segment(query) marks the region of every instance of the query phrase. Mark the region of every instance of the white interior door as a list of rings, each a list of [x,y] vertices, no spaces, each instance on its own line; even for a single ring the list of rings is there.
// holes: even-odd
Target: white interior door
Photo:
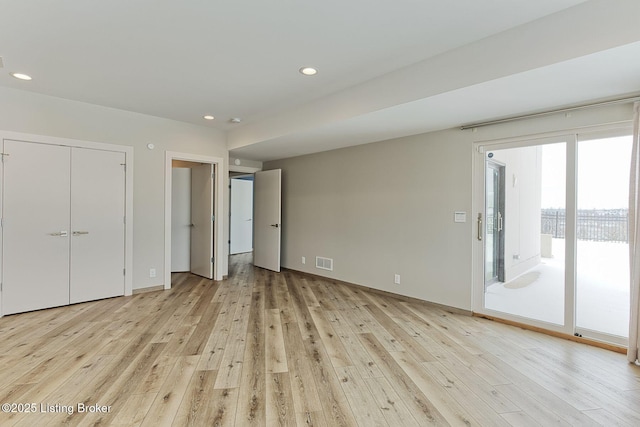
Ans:
[[[202,164],[192,168],[191,218],[193,226],[191,233],[191,272],[209,279],[213,279],[213,216],[214,212],[213,207],[213,165],[209,164]]]
[[[124,295],[125,235],[125,153],[79,148],[71,148],[71,255],[70,268],[71,274],[69,287],[70,303],[74,303]]]
[[[245,179],[231,179],[231,191],[230,244],[230,254],[235,254],[249,252],[253,250],[253,181]]]
[[[5,140],[3,152],[7,154],[4,159],[3,229],[3,248],[2,293],[3,315],[69,304],[69,276],[70,214],[70,148],[60,146]]]
[[[280,268],[281,224],[281,169],[258,172],[254,175],[254,265],[263,268],[279,272]]]
[[[191,219],[191,168],[172,168],[172,198],[171,202],[172,206],[171,225],[171,272],[181,272],[190,271]]]

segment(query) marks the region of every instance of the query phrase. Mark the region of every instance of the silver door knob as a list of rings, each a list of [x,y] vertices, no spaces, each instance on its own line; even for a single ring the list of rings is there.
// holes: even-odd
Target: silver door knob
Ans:
[[[84,235],[89,234],[89,232],[87,231],[73,231],[72,234],[73,236]]]
[[[65,230],[63,230],[63,231],[51,233],[49,233],[50,236],[59,237],[66,237],[68,236],[68,232]]]

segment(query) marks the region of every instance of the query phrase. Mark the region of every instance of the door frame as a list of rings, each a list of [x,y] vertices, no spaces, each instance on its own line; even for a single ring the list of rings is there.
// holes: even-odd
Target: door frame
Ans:
[[[245,175],[232,176],[234,177],[229,176],[229,231],[229,256],[233,255],[231,249],[231,245],[234,237],[232,230],[232,223],[234,212],[233,206],[234,202],[234,198],[233,183],[234,180],[244,180],[244,179],[240,177],[251,177],[250,180],[246,180],[244,181],[250,181],[252,185],[251,188],[251,204],[253,204],[253,188],[254,174],[243,174]],[[252,248],[250,252],[254,251],[253,250],[253,234],[254,230],[253,223],[253,207],[251,213],[252,217],[251,218],[251,230]],[[246,253],[246,252],[239,252],[236,254]]]
[[[230,162],[228,168],[226,176],[226,184],[229,189],[229,194],[226,199],[229,207],[229,214],[227,230],[227,257],[229,260],[231,256],[230,251],[230,239],[231,231],[230,227],[231,205],[230,201],[231,195],[231,177],[230,175],[232,172],[248,174],[254,175],[257,172],[262,171],[262,167],[257,167],[238,165]],[[252,228],[255,229],[255,228],[252,223]],[[252,229],[252,233],[254,232]]]
[[[0,130],[0,151],[4,146],[4,139],[70,147],[74,147],[107,151],[124,153],[126,169],[125,178],[125,216],[123,220],[125,221],[125,260],[124,283],[124,295],[128,296],[132,295],[133,275],[133,187],[134,165],[134,147],[97,142],[24,133]],[[2,211],[3,193],[3,185],[0,185],[0,216]],[[3,163],[0,161],[0,181],[4,175]],[[0,231],[0,260],[2,260],[2,234]],[[2,294],[0,291],[0,316],[4,315],[1,311],[2,304]],[[2,277],[2,263],[0,262],[0,278]]]
[[[224,245],[224,218],[222,214],[224,203],[224,177],[226,173],[224,169],[224,159],[220,157],[207,156],[188,153],[184,153],[169,151],[165,151],[165,201],[164,260],[164,290],[171,289],[171,224],[172,176],[172,164],[173,160],[180,160],[194,162],[211,164],[213,168],[214,178],[214,205],[213,210],[215,219],[214,224],[213,255],[215,260],[213,267],[213,280],[223,280],[223,270],[221,263]]]

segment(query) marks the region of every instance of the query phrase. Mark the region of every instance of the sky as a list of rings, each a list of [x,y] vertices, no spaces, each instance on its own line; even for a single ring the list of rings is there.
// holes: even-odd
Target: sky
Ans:
[[[621,137],[583,141],[578,142],[578,209],[628,209],[628,191],[632,136]],[[542,157],[542,208],[564,208],[566,203],[565,198],[565,182],[566,166],[565,143],[544,145]]]

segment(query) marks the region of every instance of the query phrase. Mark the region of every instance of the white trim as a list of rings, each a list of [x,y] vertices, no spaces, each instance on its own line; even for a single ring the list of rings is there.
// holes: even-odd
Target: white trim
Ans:
[[[133,274],[133,201],[134,149],[130,146],[64,138],[0,130],[0,141],[4,147],[3,140],[9,140],[40,143],[44,144],[83,148],[124,153],[126,166],[125,181],[125,264],[124,287],[124,295],[128,296],[132,295]],[[2,295],[0,291],[0,316],[2,316],[1,308],[2,306]],[[0,186],[0,203],[3,196],[2,191],[4,186]],[[2,246],[2,235],[0,232],[0,250]],[[2,276],[2,267],[0,264],[0,279]],[[0,166],[0,179],[2,176],[2,166]],[[2,207],[0,204],[0,213]],[[0,260],[2,255],[0,251]]]
[[[565,328],[568,334],[573,334],[576,326],[576,307],[577,269],[577,235],[576,231],[577,205],[577,134],[573,134],[571,138],[566,140],[566,147],[565,158],[566,162],[565,177],[565,218],[566,222],[565,227],[565,256],[564,285],[565,289],[564,302],[564,318]]]
[[[220,157],[215,157],[186,153],[167,151],[165,153],[165,183],[164,200],[165,204],[164,239],[164,290],[171,289],[171,204],[172,182],[172,160],[179,160],[213,164],[215,176],[214,186],[215,190],[214,201],[214,213],[215,217],[214,226],[214,256],[215,260],[213,275],[215,280],[223,280],[222,262],[224,243],[224,216],[222,215],[224,203],[224,190],[225,176],[229,175],[224,169],[224,159]]]
[[[230,163],[229,168],[229,172],[238,172],[252,174],[256,172],[258,172],[262,170],[261,168],[245,166],[238,166]]]
[[[577,134],[605,133],[609,131],[624,130],[632,130],[632,121],[620,121],[611,123],[578,127],[546,132],[509,137],[485,140],[478,140],[473,143],[477,150],[483,150],[488,151],[491,147],[498,146],[512,148],[529,145],[532,141],[551,139]],[[505,144],[514,144],[508,146]]]

